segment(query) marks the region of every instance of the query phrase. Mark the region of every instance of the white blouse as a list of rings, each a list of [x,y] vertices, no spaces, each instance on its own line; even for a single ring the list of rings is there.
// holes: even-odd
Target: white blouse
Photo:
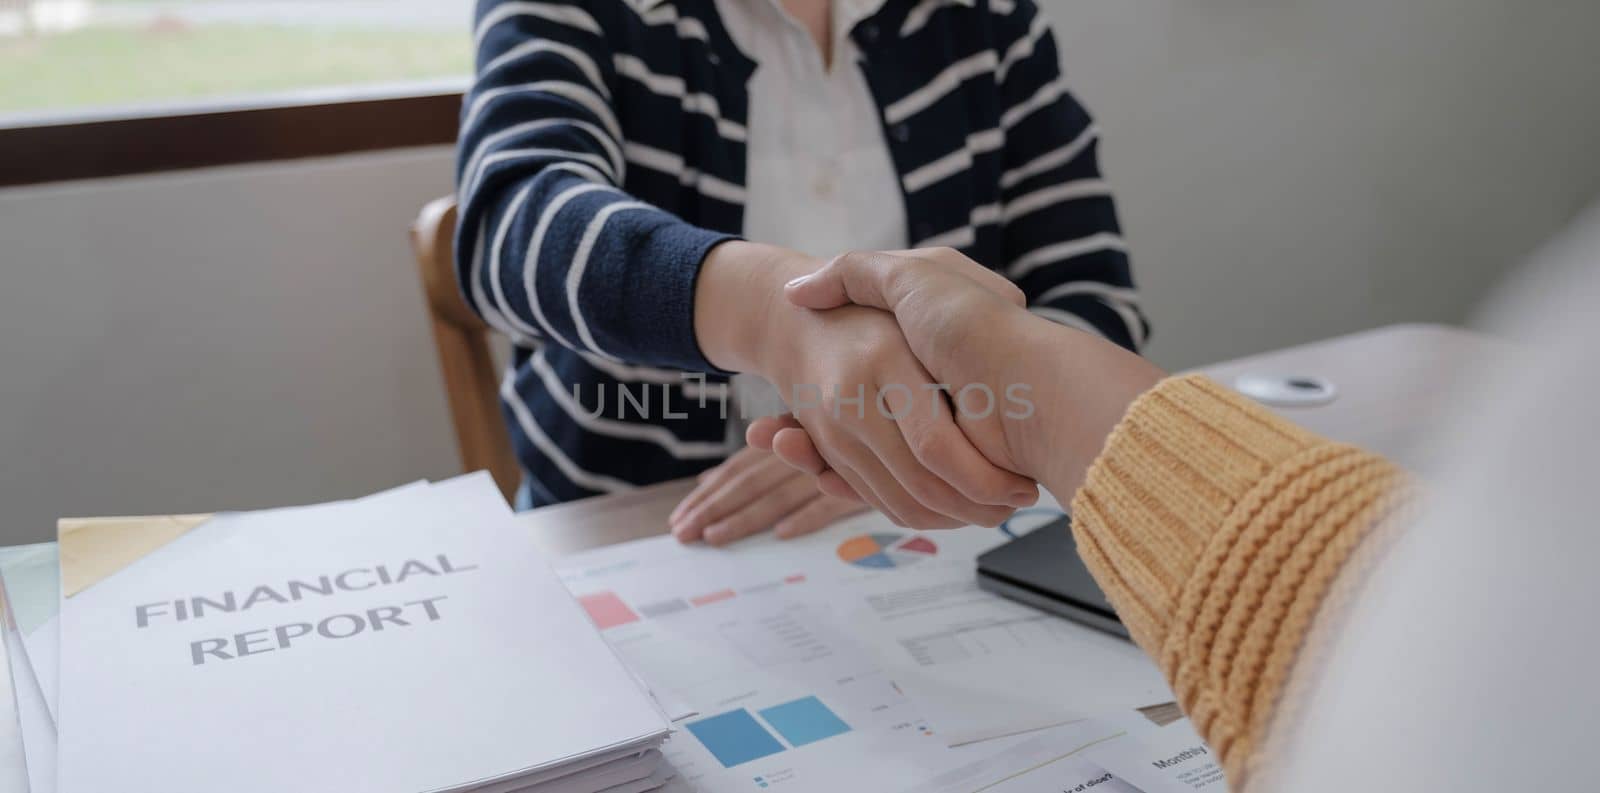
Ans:
[[[832,65],[824,66],[820,50],[804,25],[782,8],[779,0],[716,0],[716,7],[734,43],[758,64],[749,84],[746,196],[743,235],[752,241],[782,246],[824,259],[849,250],[893,250],[907,247],[905,202],[887,145],[878,109],[858,64],[861,53],[847,33],[855,24],[877,12],[884,0],[833,0],[831,7]],[[741,375],[734,378],[734,398],[744,416],[768,415],[786,410],[776,391],[758,377]],[[730,421],[730,441],[741,443],[745,422]]]

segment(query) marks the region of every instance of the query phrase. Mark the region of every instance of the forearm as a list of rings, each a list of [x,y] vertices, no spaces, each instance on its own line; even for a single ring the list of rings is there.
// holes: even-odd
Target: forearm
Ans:
[[[1033,408],[1024,416],[1006,418],[1007,445],[1021,471],[1037,480],[1064,502],[1078,490],[1088,469],[1105,445],[1106,439],[1137,397],[1155,386],[1166,373],[1142,357],[1090,333],[1061,325],[1030,312],[1008,312],[994,337],[971,340],[973,349],[1008,350],[1007,354],[996,357],[995,368],[980,375],[983,381],[1002,387],[1023,386]]]
[[[1316,617],[1331,586],[1361,542],[1407,500],[1406,474],[1382,457],[1317,436],[1199,375],[1169,378],[1137,399],[1109,438],[1072,501],[1074,533],[1081,555],[1139,644],[1157,661],[1198,730],[1219,754],[1232,783],[1242,786]]]

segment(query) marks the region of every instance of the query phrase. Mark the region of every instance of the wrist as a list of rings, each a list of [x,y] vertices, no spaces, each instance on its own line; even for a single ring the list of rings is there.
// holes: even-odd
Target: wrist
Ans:
[[[1007,419],[1006,436],[1022,473],[1044,484],[1063,504],[1071,499],[1131,403],[1165,377],[1163,371],[1143,358],[1095,335],[1056,324],[1034,314],[1017,317],[1018,360],[1025,362],[1015,381],[1029,384],[1034,410],[1027,418]]]
[[[791,308],[783,296],[783,286],[790,280],[816,270],[820,263],[804,255],[784,248],[734,239],[714,247],[705,258],[696,282],[694,306],[694,329],[703,355],[714,367],[733,372],[760,372],[775,335],[774,325],[791,312],[784,310]]]

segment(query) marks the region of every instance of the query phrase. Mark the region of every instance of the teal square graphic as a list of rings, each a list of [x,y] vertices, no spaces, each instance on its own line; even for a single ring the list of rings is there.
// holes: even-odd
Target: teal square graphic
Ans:
[[[725,767],[731,767],[783,751],[785,747],[775,738],[746,710],[741,708],[688,724],[686,728]]]
[[[851,731],[850,727],[815,696],[810,696],[760,710],[759,715],[793,746],[798,747]]]

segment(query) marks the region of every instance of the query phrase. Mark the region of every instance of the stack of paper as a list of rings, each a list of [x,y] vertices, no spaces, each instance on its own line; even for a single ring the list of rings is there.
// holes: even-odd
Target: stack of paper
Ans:
[[[4,653],[0,653],[0,666],[4,666],[4,673],[0,675],[0,791],[26,791],[32,789],[28,776],[29,765],[26,760],[18,692],[32,692],[36,687],[25,654],[22,650],[17,618],[10,599],[0,596],[0,630],[3,630]],[[0,570],[19,556],[28,554],[33,545],[19,548],[0,548]],[[53,730],[53,725],[46,722],[41,729]]]
[[[17,551],[0,563],[16,614],[6,639],[33,793],[102,793],[109,790],[212,791],[553,791],[634,793],[660,788],[672,776],[658,749],[669,733],[669,718],[635,676],[625,668],[547,566],[485,475],[413,486],[357,501],[250,513],[61,521],[58,588],[47,601],[59,604],[58,653],[26,638],[51,620]],[[58,656],[59,675],[20,674],[18,661],[37,663]],[[57,720],[44,703],[50,679],[59,679]],[[34,549],[27,563],[50,551]]]
[[[5,649],[13,696],[8,703],[7,715],[14,717],[17,728],[16,742],[7,746],[8,753],[22,754],[23,762],[15,767],[24,771],[25,786],[16,789],[44,793],[55,791],[56,745],[56,725],[45,694],[44,681],[54,679],[57,634],[53,631],[58,597],[55,543],[48,543],[0,549],[0,576],[5,596]],[[40,676],[43,668],[48,678]]]

